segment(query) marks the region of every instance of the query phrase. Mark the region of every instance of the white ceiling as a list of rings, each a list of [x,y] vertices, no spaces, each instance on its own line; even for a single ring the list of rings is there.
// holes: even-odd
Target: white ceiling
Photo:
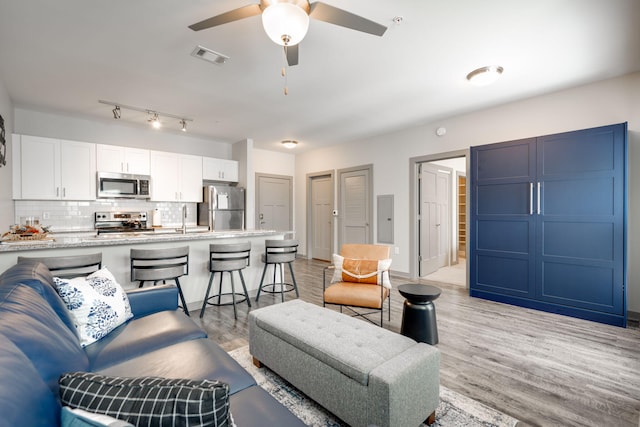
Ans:
[[[298,151],[355,140],[491,106],[625,74],[640,70],[640,0],[324,0],[328,3],[390,27],[381,38],[312,19],[307,36],[300,45],[300,65],[288,69],[288,97],[283,94],[285,79],[280,75],[284,60],[282,49],[266,37],[259,15],[196,33],[186,26],[259,0],[55,0],[0,0],[0,76],[16,106],[110,119],[111,107],[97,103],[101,99],[191,118],[190,133],[219,141],[233,142],[252,137],[257,148],[280,149],[280,139],[299,139]],[[464,80],[467,73],[476,68],[494,64],[504,66],[503,78],[490,87],[476,88]],[[231,57],[225,65],[217,66],[189,56],[198,44]],[[146,126],[144,114],[122,110],[122,119]],[[164,119],[166,129],[178,129],[177,120]],[[404,17],[400,26],[393,23],[394,16]]]

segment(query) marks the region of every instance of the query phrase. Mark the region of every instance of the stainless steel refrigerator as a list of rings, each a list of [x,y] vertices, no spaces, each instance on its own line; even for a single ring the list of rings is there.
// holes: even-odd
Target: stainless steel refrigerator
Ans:
[[[241,187],[222,185],[209,185],[203,187],[203,202],[198,204],[198,226],[208,226],[210,231],[231,230],[244,230],[245,226],[245,189]]]

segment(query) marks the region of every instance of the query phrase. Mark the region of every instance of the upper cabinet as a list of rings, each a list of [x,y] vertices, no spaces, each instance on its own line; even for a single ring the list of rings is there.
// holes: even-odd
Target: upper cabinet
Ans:
[[[97,170],[101,172],[111,172],[150,175],[150,151],[145,149],[132,148],[128,147],[98,144],[96,147],[97,151]]]
[[[19,170],[14,171],[14,199],[35,200],[96,200],[96,148],[95,144],[23,135],[14,135],[14,163]]]
[[[203,179],[206,180],[220,181],[237,182],[239,177],[238,166],[238,162],[233,160],[220,159],[204,157],[202,161]]]
[[[151,192],[151,201],[160,201],[202,202],[202,157],[198,156],[155,151],[151,151],[150,156]]]

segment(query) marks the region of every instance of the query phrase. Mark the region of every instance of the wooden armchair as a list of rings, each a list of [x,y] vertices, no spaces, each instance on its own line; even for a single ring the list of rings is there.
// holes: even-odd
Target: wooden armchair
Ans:
[[[390,293],[391,285],[389,279],[389,268],[391,263],[389,246],[362,244],[343,244],[340,255],[333,255],[333,264],[325,268],[323,272],[323,307],[327,304],[339,305],[342,313],[342,307],[347,307],[357,316],[374,323],[365,316],[380,311],[381,320],[379,325],[383,327],[384,309],[384,302],[387,301],[389,322],[390,320]],[[334,271],[328,286],[326,277],[328,271]],[[358,312],[352,308],[360,308],[371,309],[376,311]]]

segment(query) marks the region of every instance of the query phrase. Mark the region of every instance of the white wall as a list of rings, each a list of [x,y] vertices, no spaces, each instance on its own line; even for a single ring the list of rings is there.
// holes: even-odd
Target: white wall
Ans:
[[[149,149],[161,151],[175,152],[227,159],[232,159],[231,143],[210,140],[178,131],[172,131],[167,128],[155,129],[112,119],[112,118],[102,120],[23,108],[15,106],[14,133],[87,142]]]
[[[4,118],[7,162],[5,166],[0,167],[0,234],[8,230],[14,219],[14,204],[12,198],[12,175],[13,165],[11,159],[12,152],[11,141],[11,135],[13,131],[13,107],[12,102],[7,92],[2,76],[0,74],[0,115]]]
[[[399,246],[400,254],[393,256],[393,270],[409,274],[409,162],[409,158],[464,149],[473,146],[624,122],[628,122],[629,133],[628,248],[628,309],[640,313],[640,263],[634,262],[640,251],[640,226],[634,226],[633,218],[640,210],[640,168],[636,167],[640,162],[640,72],[621,77],[451,118],[345,145],[334,146],[298,155],[296,159],[296,233],[301,241],[300,249],[306,248],[306,226],[305,221],[306,191],[305,178],[307,174],[319,171],[349,167],[370,163],[374,165],[374,197],[379,194],[395,194],[395,246]],[[445,137],[437,137],[434,130],[440,126],[447,127]]]

